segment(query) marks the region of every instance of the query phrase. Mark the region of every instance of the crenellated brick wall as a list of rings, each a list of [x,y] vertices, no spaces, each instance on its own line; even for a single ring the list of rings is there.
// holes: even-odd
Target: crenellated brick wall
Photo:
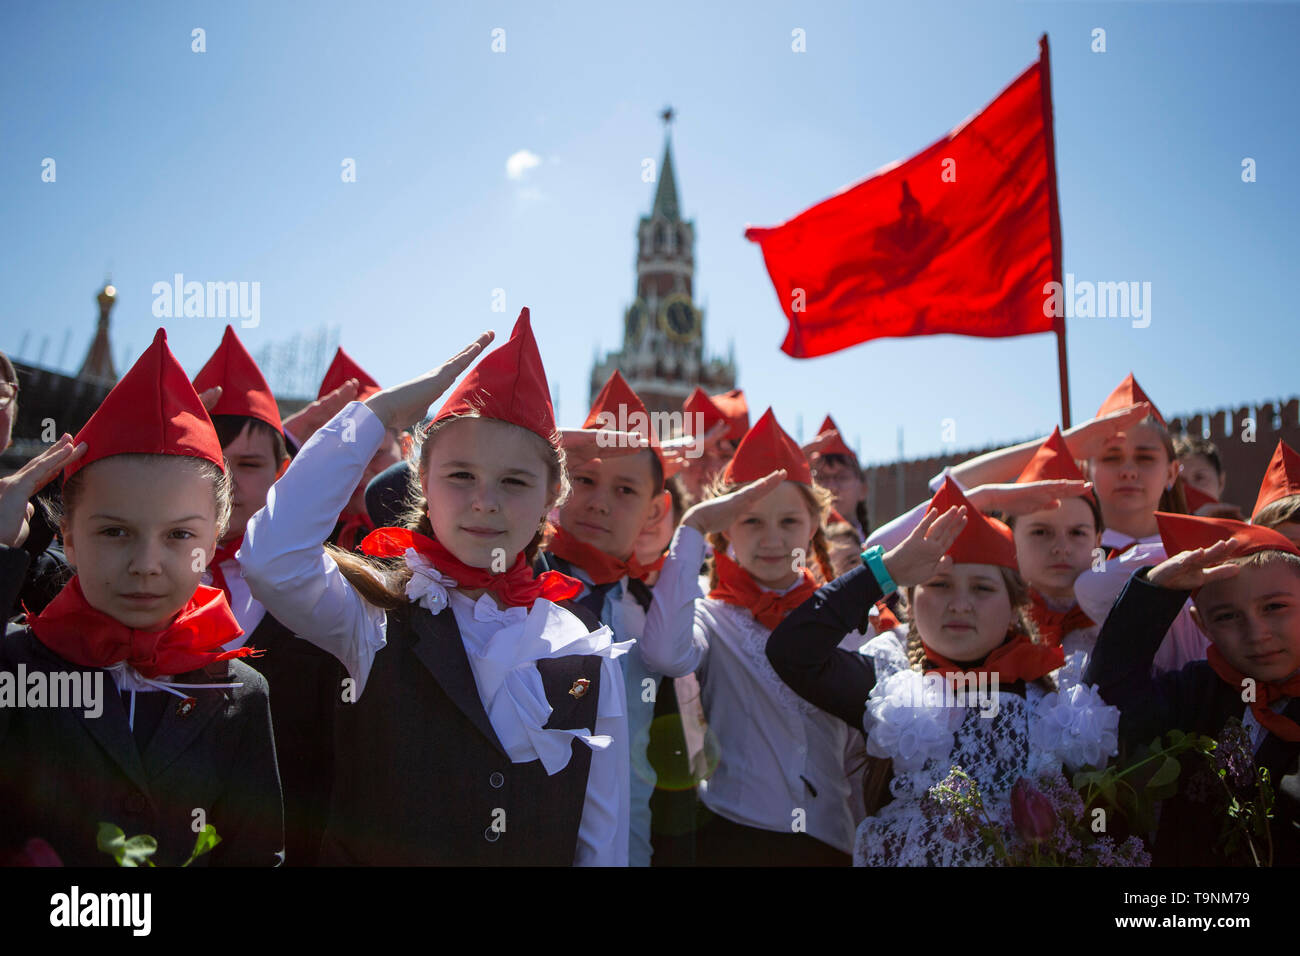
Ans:
[[[1183,432],[1208,438],[1217,445],[1228,479],[1223,499],[1248,513],[1254,502],[1267,465],[1280,438],[1300,451],[1300,398],[1294,397],[1284,402],[1268,402],[1177,417],[1168,420],[1171,432],[1176,435]],[[878,526],[930,496],[928,481],[946,466],[954,465],[989,451],[1029,439],[1021,438],[979,449],[867,468],[869,514],[872,526]],[[1253,442],[1245,424],[1248,418],[1254,422]]]

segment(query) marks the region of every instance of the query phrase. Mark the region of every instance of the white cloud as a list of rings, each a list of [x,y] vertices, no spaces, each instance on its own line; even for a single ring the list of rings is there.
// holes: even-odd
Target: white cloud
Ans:
[[[521,180],[527,171],[541,164],[541,158],[527,149],[522,149],[511,155],[506,161],[506,173],[508,178],[512,180]]]

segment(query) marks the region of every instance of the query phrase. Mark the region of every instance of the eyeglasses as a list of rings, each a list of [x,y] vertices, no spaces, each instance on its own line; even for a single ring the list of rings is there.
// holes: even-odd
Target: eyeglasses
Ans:
[[[0,409],[8,407],[17,396],[19,389],[19,384],[16,382],[2,382],[0,385]]]

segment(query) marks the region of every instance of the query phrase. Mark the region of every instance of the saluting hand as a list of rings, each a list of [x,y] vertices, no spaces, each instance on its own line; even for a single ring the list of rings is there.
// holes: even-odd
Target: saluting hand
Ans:
[[[806,444],[800,447],[806,458],[811,461],[816,457],[820,457],[823,449],[827,446],[836,438],[838,433],[832,429],[819,434]]]
[[[88,447],[84,442],[74,447],[72,436],[65,433],[60,439],[12,474],[0,480],[0,544],[19,548],[29,535],[29,521],[35,511],[29,499],[55,477],[62,468],[82,457]]]
[[[706,431],[702,437],[686,435],[661,442],[661,447],[663,454],[666,478],[690,469],[707,460],[715,461],[720,454],[719,445],[731,428],[728,422],[718,422]]]
[[[725,531],[748,507],[774,489],[786,479],[786,469],[779,469],[762,478],[742,486],[727,494],[701,502],[691,507],[683,517],[682,524],[691,526],[703,534]]]
[[[394,387],[382,390],[368,398],[365,403],[386,427],[400,431],[420,421],[426,414],[429,408],[469,366],[494,338],[494,332],[488,331],[479,336],[475,341],[438,367],[421,376]]]
[[[217,385],[198,393],[201,404],[210,415],[220,400],[223,390],[222,386]]]
[[[951,507],[941,515],[936,509],[930,508],[921,521],[906,538],[884,556],[883,561],[890,577],[900,589],[924,583],[952,566],[952,559],[946,553],[967,524],[967,509],[965,505]]]
[[[1034,482],[981,485],[967,494],[968,500],[982,511],[996,510],[1006,515],[1023,515],[1037,511],[1057,509],[1062,498],[1079,496],[1092,490],[1092,482],[1081,480],[1045,480]]]
[[[573,470],[594,459],[603,459],[628,455],[649,447],[649,441],[640,434],[606,429],[561,428],[559,431],[568,469]]]
[[[351,377],[339,387],[283,420],[282,424],[284,432],[300,444],[305,442],[320,428],[327,423],[350,402],[356,399],[359,392],[359,380]]]
[[[1241,567],[1237,565],[1220,563],[1231,556],[1238,544],[1231,539],[1218,542],[1210,547],[1184,551],[1167,559],[1148,572],[1148,580],[1151,584],[1167,589],[1188,591],[1197,589],[1209,583],[1234,577],[1240,573]]]
[[[1146,401],[1133,405],[1084,422],[1067,430],[1062,434],[1072,454],[1078,459],[1091,459],[1100,455],[1107,443],[1121,433],[1141,422],[1153,412],[1153,406]]]

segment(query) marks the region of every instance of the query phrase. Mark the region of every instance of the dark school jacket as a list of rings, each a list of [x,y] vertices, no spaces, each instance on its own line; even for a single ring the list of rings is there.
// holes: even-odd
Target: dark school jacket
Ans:
[[[285,865],[290,866],[316,866],[328,813],[334,762],[334,709],[342,694],[344,670],[333,656],[298,637],[268,611],[249,637],[245,645],[267,652],[246,662],[264,676],[269,686],[271,712],[277,761],[283,790],[285,826]]]
[[[1242,701],[1241,690],[1223,681],[1205,660],[1191,661],[1179,670],[1151,676],[1152,659],[1170,625],[1188,598],[1189,592],[1156,587],[1146,580],[1150,567],[1143,567],[1130,578],[1102,626],[1084,680],[1096,684],[1105,700],[1121,709],[1120,735],[1123,748],[1137,748],[1172,729],[1219,738],[1227,719],[1243,717],[1248,705]],[[1220,805],[1209,797],[1221,784],[1216,780],[1196,777],[1205,773],[1201,756],[1185,756],[1177,795],[1163,803],[1152,863],[1173,866],[1226,865],[1229,861],[1217,847],[1224,820]],[[1300,743],[1285,742],[1269,732],[1255,753],[1256,766],[1268,767],[1277,796],[1271,827],[1276,865],[1300,865],[1300,794],[1293,781],[1300,758]],[[1283,714],[1300,724],[1300,697],[1289,701]]]
[[[128,837],[147,834],[157,839],[156,865],[179,865],[190,855],[197,834],[191,826],[199,819],[214,826],[222,842],[192,865],[277,865],[283,845],[281,797],[265,679],[241,661],[228,661],[172,678],[178,683],[243,683],[240,688],[195,690],[195,706],[182,715],[181,699],[158,690],[138,697],[164,698],[157,726],[145,747],[139,746],[129,726],[126,707],[109,674],[67,662],[48,649],[23,624],[10,624],[0,644],[0,672],[55,672],[98,675],[102,683],[99,717],[85,717],[85,708],[0,708],[0,856],[18,850],[31,836],[44,838],[67,866],[115,866],[114,858],[96,849],[99,822],[117,824]],[[0,548],[0,595],[18,588],[26,568],[26,555],[15,558],[16,549]]]
[[[362,695],[354,702],[339,702],[335,714],[335,773],[330,813],[321,852],[322,865],[525,865],[572,866],[575,857],[591,759],[590,747],[574,738],[570,763],[551,777],[539,760],[513,764],[496,736],[482,703],[453,611],[445,607],[437,616],[416,603],[388,612],[386,644],[376,655]],[[595,729],[602,672],[600,656],[574,655],[536,661],[552,712],[546,728]],[[600,625],[586,610],[570,602],[560,602],[593,631]],[[583,694],[571,693],[581,678],[589,682]]]

